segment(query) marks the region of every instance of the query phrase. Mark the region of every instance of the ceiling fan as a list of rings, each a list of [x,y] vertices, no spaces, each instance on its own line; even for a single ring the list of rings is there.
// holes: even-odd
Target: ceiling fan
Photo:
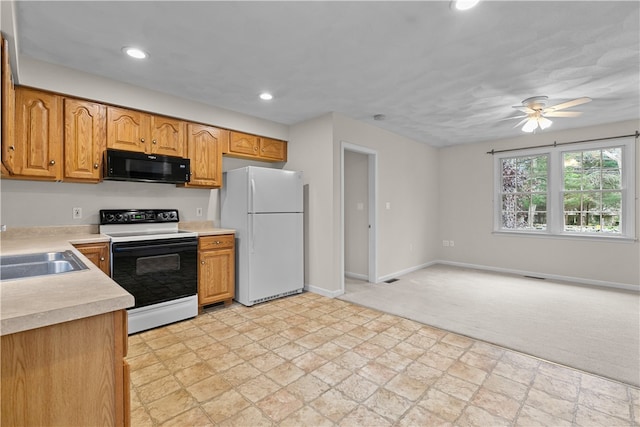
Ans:
[[[547,117],[577,117],[581,115],[581,112],[569,111],[558,111],[565,109],[584,104],[590,102],[592,99],[588,97],[583,97],[551,106],[547,106],[548,96],[535,96],[523,100],[521,106],[514,106],[512,107],[526,114],[508,118],[504,120],[522,118],[524,119],[514,126],[514,128],[524,124],[522,128],[523,132],[534,132],[537,128],[544,129],[548,128],[553,123]]]

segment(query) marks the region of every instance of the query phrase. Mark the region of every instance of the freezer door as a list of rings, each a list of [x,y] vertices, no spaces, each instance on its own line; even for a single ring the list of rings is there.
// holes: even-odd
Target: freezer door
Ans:
[[[249,301],[256,301],[303,288],[303,214],[286,213],[284,214],[251,214],[249,220]]]
[[[303,187],[302,172],[276,169],[253,167],[249,167],[249,185],[250,197],[249,212],[256,213],[303,212]]]

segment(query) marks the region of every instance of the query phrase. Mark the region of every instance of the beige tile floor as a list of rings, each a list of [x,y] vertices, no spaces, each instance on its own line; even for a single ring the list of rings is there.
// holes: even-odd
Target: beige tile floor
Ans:
[[[247,308],[238,304],[227,307],[215,307],[194,319],[130,336],[128,361],[131,367],[131,426],[202,426],[206,425],[245,426],[454,426],[638,426],[640,419],[640,390],[395,316],[311,293],[304,293]]]

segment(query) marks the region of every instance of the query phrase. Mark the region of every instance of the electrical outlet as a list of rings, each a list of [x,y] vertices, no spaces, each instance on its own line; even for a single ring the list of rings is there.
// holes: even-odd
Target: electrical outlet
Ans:
[[[201,217],[203,213],[202,209],[203,208],[200,207],[196,208],[196,215],[197,217]]]
[[[452,239],[449,243],[450,248],[451,247],[454,247],[454,242]]]
[[[74,207],[72,210],[72,218],[75,219],[81,219],[82,217],[82,208],[78,207]]]

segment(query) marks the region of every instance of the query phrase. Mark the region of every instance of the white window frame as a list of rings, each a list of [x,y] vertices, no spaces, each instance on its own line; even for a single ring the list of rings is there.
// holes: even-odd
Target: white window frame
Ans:
[[[548,236],[566,238],[610,240],[635,240],[635,227],[636,221],[635,202],[636,198],[635,179],[636,170],[635,137],[626,137],[585,143],[561,144],[554,147],[544,147],[499,153],[494,154],[494,233],[537,236]],[[622,151],[622,159],[621,190],[622,194],[621,209],[621,226],[620,233],[596,233],[564,231],[563,170],[563,157],[565,152],[573,152],[609,148],[620,147]],[[547,225],[545,230],[511,229],[502,229],[501,179],[502,175],[501,166],[502,160],[517,157],[534,156],[537,155],[547,155],[549,160],[548,168],[547,195]]]

